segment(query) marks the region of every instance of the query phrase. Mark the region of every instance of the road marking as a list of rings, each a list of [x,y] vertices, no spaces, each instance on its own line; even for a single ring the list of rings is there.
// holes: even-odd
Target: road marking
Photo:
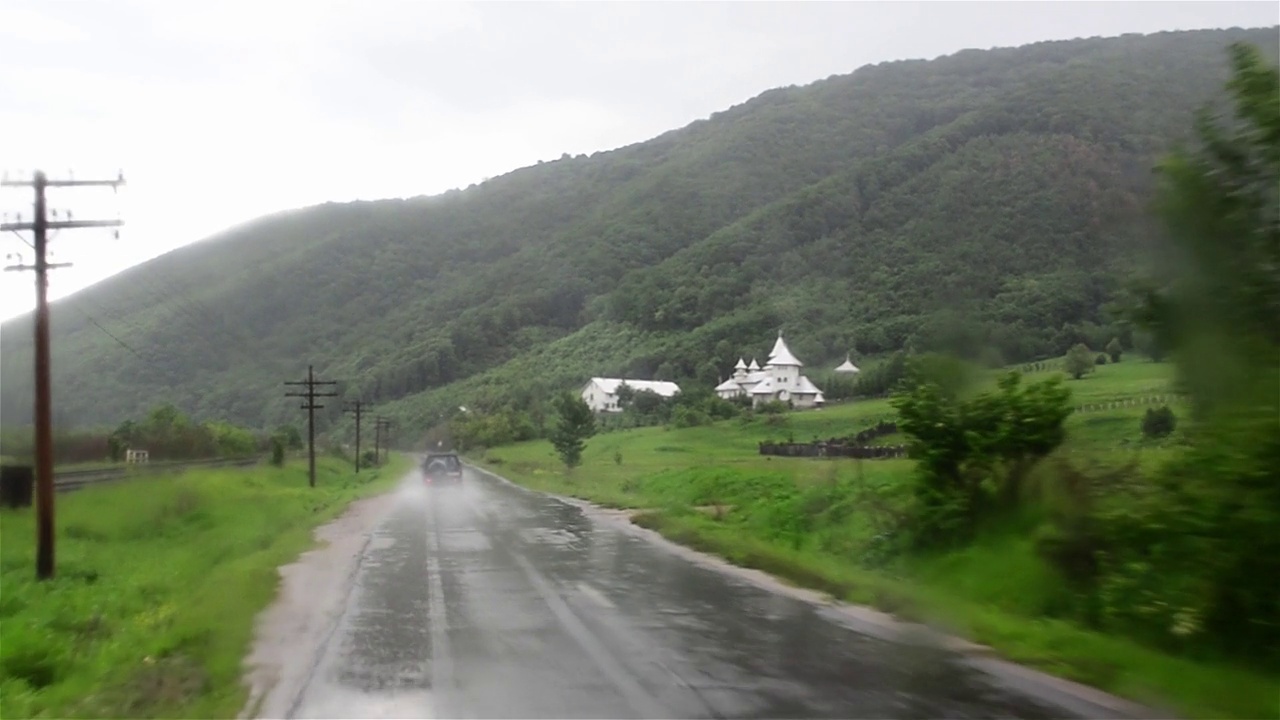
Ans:
[[[661,718],[672,717],[669,711],[654,699],[651,695],[577,617],[565,601],[531,563],[518,552],[511,550],[510,554],[526,575],[536,590],[571,636],[588,654],[636,713],[642,717],[651,718]]]
[[[578,585],[579,590],[585,595],[598,604],[607,608],[614,608],[615,606],[602,592],[590,585],[581,581]]]
[[[426,565],[428,577],[428,593],[429,617],[432,652],[432,691],[436,698],[436,717],[461,717],[448,701],[456,690],[456,682],[448,635],[447,619],[439,559],[440,546],[439,537],[439,514],[433,506],[431,527],[427,531]]]

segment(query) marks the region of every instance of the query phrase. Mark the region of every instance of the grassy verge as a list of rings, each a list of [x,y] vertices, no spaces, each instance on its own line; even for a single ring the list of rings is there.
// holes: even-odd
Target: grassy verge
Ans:
[[[821,460],[760,457],[754,443],[791,432],[797,440],[847,434],[894,413],[885,400],[844,404],[819,411],[790,414],[782,420],[731,421],[688,429],[646,428],[600,435],[589,441],[583,465],[566,474],[548,443],[536,442],[495,449],[476,461],[524,486],[617,507],[645,509],[635,520],[674,540],[851,602],[869,605],[911,620],[923,621],[994,649],[1004,657],[1142,702],[1194,717],[1277,718],[1280,679],[1220,662],[1174,657],[1117,636],[1086,630],[1066,620],[1070,598],[1057,574],[1036,553],[1033,537],[1039,518],[1030,516],[988,531],[980,541],[958,552],[882,562],[876,558],[877,514],[893,506],[913,467],[910,461]],[[1148,468],[1167,456],[1175,440],[1147,441],[1140,435],[1141,407],[1123,405],[1110,410],[1073,415],[1067,423],[1070,438],[1062,453],[1073,460],[1088,458],[1110,464],[1132,461]],[[1112,402],[1167,393],[1169,366],[1136,362],[1105,366],[1069,387],[1089,402]]]
[[[292,462],[283,468],[211,469],[126,481],[91,488],[58,497],[58,577],[45,583],[34,581],[34,523],[29,509],[0,512],[0,717],[234,717],[245,700],[242,663],[252,638],[254,616],[273,599],[278,585],[277,569],[312,545],[312,529],[339,514],[350,501],[388,489],[408,467],[408,460],[397,456],[386,468],[354,474],[347,462],[327,457],[317,462],[317,488],[307,486],[305,462]]]

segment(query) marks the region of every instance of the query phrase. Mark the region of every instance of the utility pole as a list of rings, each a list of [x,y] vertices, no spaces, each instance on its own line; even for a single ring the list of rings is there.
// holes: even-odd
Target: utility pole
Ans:
[[[300,408],[308,411],[309,486],[315,488],[315,452],[314,411],[325,407],[316,403],[316,398],[331,397],[336,397],[338,392],[317,392],[317,386],[336,386],[338,381],[319,381],[314,378],[313,368],[309,364],[307,379],[302,381],[288,381],[283,384],[287,386],[305,386],[305,391],[298,393],[286,393],[285,397],[300,397],[307,400]]]
[[[33,230],[35,256],[34,265],[18,265],[6,267],[7,271],[34,270],[36,277],[36,303],[34,329],[35,398],[34,402],[36,507],[37,519],[37,580],[51,579],[54,575],[55,565],[54,499],[51,382],[47,270],[70,265],[68,263],[52,264],[47,261],[48,231],[53,230],[101,227],[118,227],[123,224],[120,220],[72,220],[69,211],[65,220],[59,220],[57,211],[52,212],[54,220],[49,221],[46,200],[46,189],[53,187],[111,186],[114,190],[125,183],[122,172],[115,180],[49,180],[43,171],[35,171],[31,179],[11,180],[6,174],[0,181],[0,187],[31,187],[34,191],[34,214],[31,222],[24,222],[19,214],[16,222],[0,223],[0,231]]]
[[[347,404],[346,411],[354,413],[356,426],[356,433],[355,472],[359,474],[361,459],[361,422],[363,405],[362,400],[358,399]]]
[[[383,447],[382,442],[384,438],[389,441],[389,429],[392,423],[391,420],[382,416],[375,416],[375,456],[377,460],[377,464],[380,466],[382,462],[382,456],[381,451]]]

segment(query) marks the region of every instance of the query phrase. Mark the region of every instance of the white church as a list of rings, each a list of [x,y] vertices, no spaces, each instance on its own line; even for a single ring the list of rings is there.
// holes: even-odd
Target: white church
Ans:
[[[791,353],[780,333],[763,369],[754,358],[749,365],[740,358],[734,369],[733,376],[716,387],[715,391],[721,398],[730,399],[736,397],[749,396],[752,400],[753,407],[772,401],[790,402],[795,408],[809,408],[821,406],[825,403],[822,391],[800,372],[804,364]]]

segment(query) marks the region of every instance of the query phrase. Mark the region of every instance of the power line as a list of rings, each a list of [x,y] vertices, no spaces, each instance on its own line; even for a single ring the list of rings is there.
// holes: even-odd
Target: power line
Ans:
[[[78,303],[72,302],[72,304],[88,321],[121,346],[146,364],[152,364],[147,359],[131,346],[108,330],[92,316],[81,307]]]

